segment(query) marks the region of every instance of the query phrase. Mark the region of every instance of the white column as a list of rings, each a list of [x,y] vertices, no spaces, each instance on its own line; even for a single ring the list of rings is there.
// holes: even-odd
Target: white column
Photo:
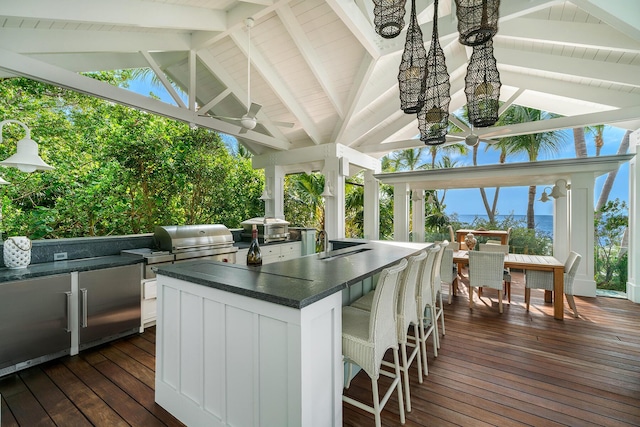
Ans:
[[[394,241],[409,241],[409,187],[408,183],[394,184]]]
[[[364,239],[376,240],[379,239],[379,215],[380,211],[379,206],[379,181],[373,176],[376,171],[366,170],[364,174],[364,202],[363,206],[364,214]]]
[[[639,211],[640,207],[638,200],[640,197],[640,170],[638,170],[638,161],[637,157],[640,152],[640,130],[637,130],[630,135],[630,152],[637,154],[629,161],[629,206],[628,210],[629,224],[628,247],[628,270],[627,293],[628,299],[636,303],[640,303],[640,218]]]
[[[425,242],[425,213],[424,190],[420,189],[413,189],[412,194],[412,241],[417,242]]]
[[[325,197],[325,229],[329,239],[340,238],[345,237],[345,181],[343,173],[346,172],[340,166],[340,159],[336,157],[326,158],[323,173],[325,180],[328,183],[333,194],[333,197]]]
[[[265,166],[265,187],[272,198],[265,200],[265,217],[272,217],[284,219],[284,179],[285,175],[284,170],[281,166],[273,165]]]
[[[570,206],[569,210],[570,226],[569,250],[579,253],[582,257],[574,282],[574,295],[596,297],[596,284],[594,278],[594,197],[595,180],[592,173],[580,173],[571,175]]]
[[[565,260],[570,252],[569,246],[570,244],[569,221],[569,206],[571,194],[571,191],[569,190],[566,197],[561,197],[554,200],[553,233],[553,256],[560,260]]]

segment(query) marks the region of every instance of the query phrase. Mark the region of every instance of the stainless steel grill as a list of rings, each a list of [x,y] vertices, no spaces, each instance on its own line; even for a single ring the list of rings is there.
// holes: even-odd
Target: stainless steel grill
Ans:
[[[206,259],[224,262],[235,263],[238,248],[233,245],[233,237],[231,232],[226,226],[219,224],[205,224],[201,225],[188,225],[156,226],[154,233],[155,248],[146,248],[127,250],[120,252],[124,255],[143,257],[145,261],[145,279],[155,278],[155,273],[152,267],[198,259]]]
[[[242,236],[243,240],[251,241],[252,231],[253,224],[257,226],[259,243],[266,243],[280,241],[286,241],[290,236],[288,229],[289,222],[282,219],[271,217],[256,217],[242,222],[243,230]]]

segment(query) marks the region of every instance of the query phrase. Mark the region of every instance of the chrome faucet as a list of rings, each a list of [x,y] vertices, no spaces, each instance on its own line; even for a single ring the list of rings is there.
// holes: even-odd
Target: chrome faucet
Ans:
[[[317,241],[318,244],[322,241],[323,252],[327,252],[328,250],[328,245],[329,243],[327,233],[323,228],[318,234]]]

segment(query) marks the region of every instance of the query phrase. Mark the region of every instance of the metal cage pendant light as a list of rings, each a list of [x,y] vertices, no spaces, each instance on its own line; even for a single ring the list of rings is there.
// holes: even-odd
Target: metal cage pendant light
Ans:
[[[437,25],[438,17],[438,0],[434,0],[434,12],[432,38],[431,44],[427,58],[427,67],[425,87],[425,92],[423,93],[424,105],[418,113],[418,125],[420,132],[420,139],[427,145],[439,145],[445,142],[448,128],[449,104],[451,99],[450,94],[450,80],[445,61],[444,53],[440,45],[439,41]]]
[[[406,0],[374,0],[374,22],[376,33],[385,38],[393,38],[399,35],[403,28],[405,23],[404,22]]]
[[[492,38],[498,32],[498,24],[500,0],[455,0],[456,6],[456,14],[458,21],[459,40],[462,45],[473,46],[483,44]]]
[[[470,59],[465,80],[465,92],[467,100],[468,116],[472,125],[476,127],[487,127],[495,124],[498,119],[499,101],[501,82],[496,60],[493,53],[493,42],[490,40],[484,44],[473,47],[473,52]]]
[[[422,107],[425,99],[421,97],[424,91],[427,57],[427,52],[424,46],[423,35],[417,20],[415,4],[415,0],[412,0],[411,19],[408,26],[406,42],[399,69],[398,77],[401,109],[408,114],[416,114]]]

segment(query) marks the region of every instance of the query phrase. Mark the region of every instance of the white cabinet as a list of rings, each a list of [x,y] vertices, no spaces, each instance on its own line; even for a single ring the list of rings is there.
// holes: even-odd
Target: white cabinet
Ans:
[[[296,258],[301,256],[302,245],[300,241],[295,241],[293,242],[289,242],[266,245],[260,247],[264,265],[265,264]],[[246,265],[246,259],[248,248],[239,249],[236,255],[236,265]]]

